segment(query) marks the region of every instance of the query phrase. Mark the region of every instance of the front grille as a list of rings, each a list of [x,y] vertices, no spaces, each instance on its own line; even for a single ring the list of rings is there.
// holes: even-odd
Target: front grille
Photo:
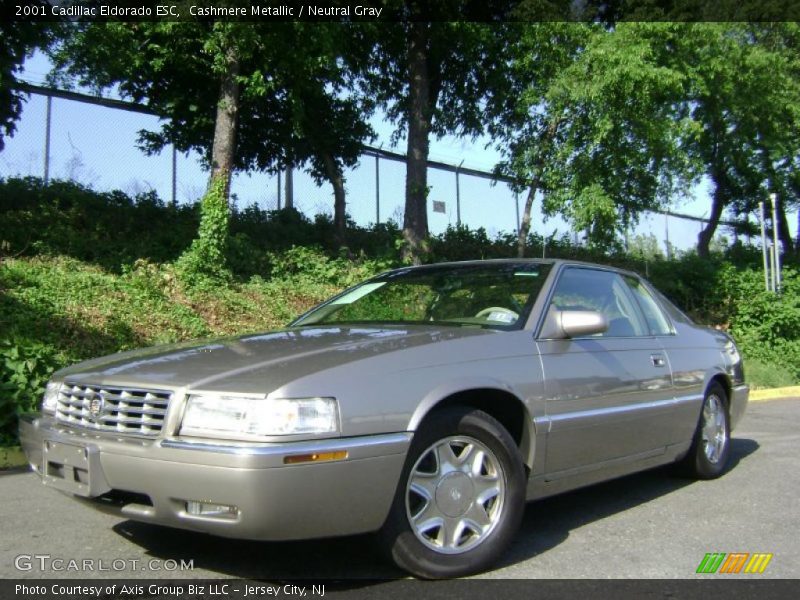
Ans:
[[[57,420],[72,425],[96,430],[138,435],[155,436],[161,431],[172,393],[167,391],[80,385],[66,383],[60,388],[56,413]]]

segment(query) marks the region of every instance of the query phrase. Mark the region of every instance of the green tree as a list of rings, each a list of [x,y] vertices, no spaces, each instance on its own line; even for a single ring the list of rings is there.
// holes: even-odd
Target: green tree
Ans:
[[[365,90],[384,109],[389,120],[396,125],[395,141],[405,134],[407,138],[407,166],[403,231],[405,259],[419,263],[425,253],[425,241],[428,235],[427,202],[428,194],[427,167],[430,137],[447,135],[476,136],[484,131],[487,123],[484,107],[491,95],[504,95],[508,82],[506,71],[506,49],[515,24],[509,23],[451,22],[452,15],[465,15],[469,4],[460,0],[442,0],[429,3],[411,1],[403,3],[404,22],[362,28],[361,35],[367,47],[372,47],[374,59],[360,80]],[[504,3],[499,1],[485,9],[501,15]]]
[[[141,131],[140,140],[146,152],[157,152],[170,143],[181,151],[198,150],[207,160],[212,178],[224,176],[226,197],[232,171],[262,170],[272,172],[305,164],[318,181],[327,180],[334,186],[337,230],[343,241],[345,216],[343,168],[356,164],[363,142],[374,134],[366,121],[371,103],[346,93],[347,65],[357,62],[340,51],[349,32],[345,25],[337,23],[278,23],[270,24],[195,22],[89,24],[81,27],[53,53],[58,76],[101,88],[115,86],[123,96],[146,104],[166,119],[157,131]],[[216,96],[208,94],[209,88],[219,90]],[[288,51],[292,48],[303,48],[302,52]]]
[[[564,118],[548,97],[551,87],[561,71],[574,62],[593,31],[591,27],[581,24],[555,22],[524,26],[519,32],[516,43],[511,46],[511,59],[508,65],[510,88],[504,96],[495,95],[486,107],[491,119],[489,130],[504,157],[494,170],[498,173],[514,178],[517,191],[528,190],[517,237],[517,255],[523,257],[530,230],[532,205],[537,194],[545,195],[549,192],[547,175],[552,166]]]
[[[749,71],[758,79],[753,85],[755,93],[759,86],[764,86],[757,101],[766,103],[766,112],[759,115],[751,132],[754,139],[754,161],[761,160],[753,169],[755,173],[754,194],[734,199],[731,208],[737,214],[752,213],[758,211],[758,202],[766,200],[769,193],[775,193],[778,234],[786,254],[794,251],[795,257],[800,257],[800,236],[797,241],[792,239],[786,213],[788,209],[800,207],[800,53],[800,26],[796,23],[782,23],[767,25],[754,25],[749,28],[750,42],[753,46],[748,53]]]
[[[778,225],[787,250],[792,248],[783,203],[797,197],[791,187],[800,151],[800,85],[798,81],[798,26],[794,23],[676,23],[632,26],[632,33],[648,51],[650,62],[680,79],[680,100],[669,99],[674,116],[688,124],[679,135],[679,149],[712,184],[711,203],[707,224],[698,235],[697,249],[699,256],[706,257],[724,211],[751,212],[771,191],[780,192],[779,212],[783,217]]]
[[[513,127],[502,137],[507,158],[500,168],[543,193],[545,212],[565,214],[577,229],[585,230],[591,243],[603,246],[615,243],[615,229],[628,226],[644,210],[669,204],[705,175],[713,185],[708,223],[698,237],[698,254],[705,257],[725,209],[749,213],[771,190],[779,193],[779,232],[787,251],[792,248],[784,205],[797,203],[798,119],[798,29],[796,24],[704,23],[619,23],[615,27],[595,28],[570,58],[569,64],[542,89],[529,84],[527,94],[519,94],[518,114],[531,114],[526,125]],[[525,52],[516,62],[524,68]]]
[[[515,178],[520,186],[527,186],[528,194],[518,239],[518,253],[522,256],[530,222],[530,210],[536,194],[542,194],[544,214],[560,214],[570,220],[575,228],[586,232],[589,243],[602,248],[617,244],[617,231],[634,222],[641,211],[663,205],[692,179],[692,165],[678,143],[687,124],[672,108],[682,89],[680,74],[654,63],[648,45],[637,36],[635,24],[622,23],[611,29],[597,25],[558,23],[529,25],[516,49],[512,69],[522,88],[505,111],[499,111],[497,130],[504,158],[497,170]]]
[[[697,127],[697,134],[687,139],[686,149],[700,162],[714,186],[709,221],[698,237],[698,255],[708,256],[710,243],[725,209],[738,203],[752,204],[765,197],[769,191],[785,188],[785,164],[794,162],[798,154],[798,110],[800,106],[800,88],[797,81],[797,59],[770,41],[773,35],[783,36],[778,30],[796,35],[796,25],[714,24],[698,24],[676,27],[668,38],[669,48],[665,48],[665,62],[688,74],[687,103]]]
[[[17,87],[17,75],[21,70],[23,62],[37,49],[47,48],[58,36],[61,28],[54,24],[45,24],[26,22],[3,21],[0,25],[0,151],[4,148],[4,137],[13,135],[16,129],[16,122],[20,117],[26,94]],[[45,1],[35,3],[45,5]]]

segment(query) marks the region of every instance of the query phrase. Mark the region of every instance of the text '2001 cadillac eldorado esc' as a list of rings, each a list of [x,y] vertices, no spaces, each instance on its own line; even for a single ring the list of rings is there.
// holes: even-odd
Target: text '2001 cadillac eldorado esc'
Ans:
[[[707,480],[723,473],[729,456],[730,433],[744,412],[748,397],[739,351],[727,333],[698,326],[634,273],[597,265],[557,260],[495,260],[401,268],[373,278],[310,310],[283,330],[219,340],[144,349],[91,360],[58,371],[48,385],[40,413],[21,417],[20,438],[29,462],[45,484],[122,517],[229,537],[263,540],[289,540],[374,532],[389,557],[400,567],[422,578],[454,577],[487,569],[517,533],[525,502],[658,465],[677,462],[687,474]]]

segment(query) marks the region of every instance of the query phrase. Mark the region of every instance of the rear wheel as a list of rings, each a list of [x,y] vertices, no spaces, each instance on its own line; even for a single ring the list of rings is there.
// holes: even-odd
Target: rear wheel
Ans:
[[[524,507],[525,471],[515,443],[506,429],[487,413],[467,407],[453,407],[432,414],[416,434],[399,484],[390,514],[379,535],[392,560],[400,567],[421,578],[441,578],[461,576],[483,570],[493,563],[505,549],[518,529]]]
[[[686,474],[701,479],[712,479],[720,476],[724,471],[729,459],[730,451],[730,430],[727,395],[723,387],[718,382],[714,382],[709,387],[705,395],[702,410],[691,448],[681,464]]]

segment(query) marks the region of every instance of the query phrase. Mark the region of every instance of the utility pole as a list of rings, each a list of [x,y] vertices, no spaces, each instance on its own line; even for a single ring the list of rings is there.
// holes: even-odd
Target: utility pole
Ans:
[[[46,98],[46,115],[44,164],[44,184],[49,185],[50,148],[51,140],[51,125],[52,103],[52,96],[48,95]]]

